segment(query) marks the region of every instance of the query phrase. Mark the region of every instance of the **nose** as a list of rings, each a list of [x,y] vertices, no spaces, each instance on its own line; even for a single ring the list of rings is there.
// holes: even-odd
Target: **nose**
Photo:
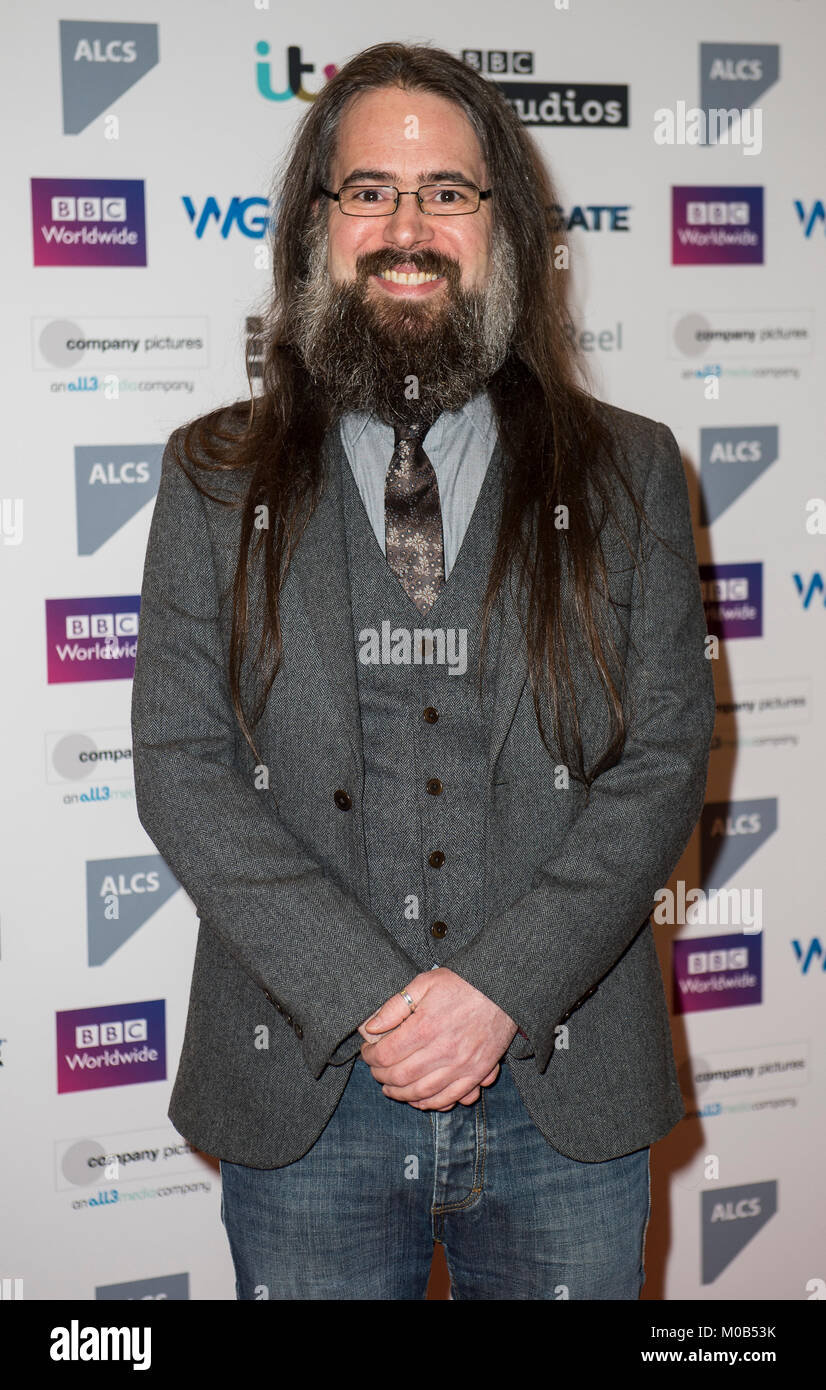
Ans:
[[[430,242],[433,238],[432,219],[421,212],[417,198],[414,194],[400,194],[396,212],[385,219],[384,239],[387,244],[394,245],[407,249]]]

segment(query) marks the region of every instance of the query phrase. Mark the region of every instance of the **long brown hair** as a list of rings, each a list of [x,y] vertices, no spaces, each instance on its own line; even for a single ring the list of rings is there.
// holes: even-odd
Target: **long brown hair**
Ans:
[[[481,650],[485,650],[493,607],[509,573],[516,572],[531,686],[540,735],[548,748],[541,706],[549,707],[559,747],[574,776],[586,784],[620,757],[626,736],[621,661],[607,616],[610,605],[607,570],[599,534],[609,514],[616,519],[635,564],[635,544],[620,521],[616,498],[624,492],[641,522],[644,518],[604,410],[584,386],[567,302],[568,272],[557,267],[564,238],[552,221],[559,198],[534,146],[498,89],[452,55],[436,48],[385,43],[360,52],[327,83],[301,121],[286,160],[273,239],[273,285],[259,340],[265,345],[259,392],[250,377],[250,399],[194,420],[183,433],[183,454],[195,470],[249,473],[242,509],[229,658],[229,688],[241,732],[260,762],[253,738],[280,663],[283,644],[278,597],[294,550],[322,488],[321,447],[330,419],[291,340],[291,320],[296,291],[308,272],[307,232],[313,220],[312,204],[328,180],[341,116],[349,100],[366,90],[394,86],[432,93],[457,103],[472,125],[487,167],[493,217],[515,249],[518,282],[516,327],[509,355],[488,386],[505,455],[503,505],[495,555],[483,604]],[[594,663],[608,708],[608,740],[598,759],[586,770],[572,670],[571,646],[581,635]],[[241,675],[249,640],[248,564],[263,546],[265,613],[255,663],[267,672],[258,701],[248,712],[242,705]],[[562,590],[566,574],[571,586],[572,608],[563,613]],[[256,507],[268,507],[268,529],[255,527]],[[558,529],[558,506],[567,507],[568,528]],[[201,493],[213,496],[186,470]],[[326,203],[315,215],[327,217]]]

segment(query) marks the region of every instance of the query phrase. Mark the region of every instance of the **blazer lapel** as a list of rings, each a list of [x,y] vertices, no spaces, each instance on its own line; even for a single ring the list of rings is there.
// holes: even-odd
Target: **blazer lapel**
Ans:
[[[337,453],[337,425],[326,436],[322,450],[325,478],[323,490],[292,557],[290,571],[300,603],[304,608],[328,677],[332,696],[357,764],[359,778],[363,778],[363,753],[351,601]]]
[[[491,712],[491,723],[488,762],[488,786],[492,782],[496,764],[528,676],[526,643],[516,604],[511,595],[509,582],[514,574],[512,566],[508,577],[503,583],[499,596],[501,617],[494,675],[494,691]]]

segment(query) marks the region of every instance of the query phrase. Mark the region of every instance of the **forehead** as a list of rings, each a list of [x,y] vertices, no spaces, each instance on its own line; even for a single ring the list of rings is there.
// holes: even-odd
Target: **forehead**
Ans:
[[[339,126],[334,168],[336,175],[343,179],[354,169],[367,167],[395,174],[424,175],[442,169],[462,170],[470,179],[481,180],[484,175],[484,162],[476,134],[461,108],[455,103],[432,93],[391,87],[368,91],[353,98],[344,111]]]

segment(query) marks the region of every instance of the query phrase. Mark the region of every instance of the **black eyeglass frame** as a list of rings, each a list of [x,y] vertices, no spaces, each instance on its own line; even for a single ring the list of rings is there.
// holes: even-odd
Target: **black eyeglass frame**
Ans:
[[[482,201],[492,196],[492,188],[481,190],[476,185],[452,183],[446,181],[420,185],[417,190],[403,191],[392,185],[364,184],[344,184],[336,194],[319,185],[320,192],[325,196],[337,202],[342,215],[358,217],[393,216],[399,207],[399,199],[403,196],[416,196],[420,211],[424,215],[445,216],[472,215],[479,211]],[[475,188],[479,196],[479,202],[473,210],[438,213],[431,212],[424,208],[421,198],[421,190],[428,187],[438,187]],[[341,205],[341,194],[345,188],[378,188],[393,189],[396,195],[396,200],[391,212],[373,213],[345,213]]]

